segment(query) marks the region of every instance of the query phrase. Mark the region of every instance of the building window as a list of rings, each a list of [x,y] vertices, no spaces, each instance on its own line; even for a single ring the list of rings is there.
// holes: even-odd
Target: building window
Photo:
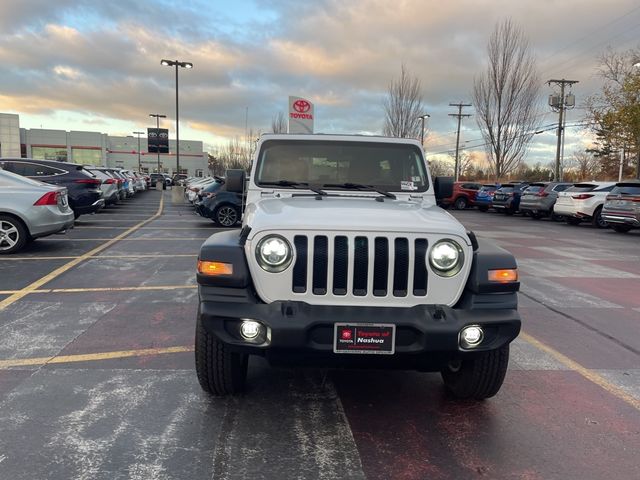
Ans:
[[[91,149],[75,148],[72,147],[72,161],[77,164],[84,165],[92,165],[97,166],[102,165],[102,150]]]
[[[196,177],[203,177],[203,171],[202,169],[198,169],[195,171]]]
[[[31,154],[33,159],[44,160],[54,160],[66,162],[67,160],[67,151],[66,147],[48,147],[32,146],[31,150]]]

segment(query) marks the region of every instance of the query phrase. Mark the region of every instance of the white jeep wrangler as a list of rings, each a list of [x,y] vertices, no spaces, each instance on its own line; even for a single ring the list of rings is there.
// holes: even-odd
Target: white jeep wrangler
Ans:
[[[481,399],[495,395],[501,386],[508,366],[509,344],[519,334],[521,321],[517,311],[517,266],[512,254],[477,238],[448,213],[436,206],[436,199],[451,196],[451,178],[431,179],[420,144],[414,140],[359,136],[263,134],[257,146],[250,179],[246,183],[243,170],[227,171],[227,190],[246,193],[246,207],[242,229],[215,233],[201,247],[198,262],[199,305],[195,344],[197,377],[203,389],[215,395],[235,394],[244,388],[249,355],[263,355],[271,364],[410,369],[441,372],[447,390],[455,397]]]

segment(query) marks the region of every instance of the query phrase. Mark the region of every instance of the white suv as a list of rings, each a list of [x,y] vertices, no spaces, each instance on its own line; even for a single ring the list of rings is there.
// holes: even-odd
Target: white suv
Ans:
[[[603,205],[607,196],[615,186],[615,182],[584,182],[582,183],[577,183],[563,192],[559,192],[557,200],[554,206],[554,214],[565,217],[566,222],[573,225],[577,225],[583,221],[591,221],[595,227],[604,228],[608,226],[601,214]]]
[[[258,143],[251,176],[245,184],[245,171],[228,170],[225,185],[227,192],[246,193],[246,206],[242,229],[214,233],[201,247],[198,262],[199,301],[195,345],[197,375],[203,390],[216,395],[235,394],[243,389],[249,356],[263,356],[273,364],[410,369],[441,372],[446,388],[457,398],[483,399],[495,395],[504,381],[509,355],[509,344],[520,332],[520,319],[517,309],[517,268],[514,256],[467,231],[456,219],[436,205],[436,200],[452,196],[452,179],[431,179],[420,143],[407,139],[356,136],[267,134]]]

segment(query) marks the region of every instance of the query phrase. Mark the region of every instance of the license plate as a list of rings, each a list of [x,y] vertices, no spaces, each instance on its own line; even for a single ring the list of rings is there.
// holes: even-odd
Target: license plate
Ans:
[[[65,193],[64,195],[60,195],[59,200],[60,198],[60,204],[62,207],[66,207],[68,205],[68,201],[67,196]]]
[[[395,353],[395,324],[374,324],[352,323],[336,323],[334,326],[334,353],[373,354],[386,354],[391,355]]]

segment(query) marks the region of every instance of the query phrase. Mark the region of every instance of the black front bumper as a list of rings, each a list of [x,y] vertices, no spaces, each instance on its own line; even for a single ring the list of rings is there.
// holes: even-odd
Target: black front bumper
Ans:
[[[504,295],[511,299],[506,304],[513,303],[512,308],[492,308],[486,305],[476,309],[465,309],[428,305],[420,305],[409,308],[372,307],[364,306],[327,306],[311,305],[301,302],[275,302],[270,304],[209,301],[205,298],[200,304],[199,317],[206,331],[234,349],[246,353],[265,356],[273,363],[296,364],[319,364],[325,366],[361,366],[385,368],[406,368],[424,370],[438,370],[449,361],[479,352],[497,349],[511,342],[519,334],[521,322],[515,306],[515,293]],[[396,325],[395,355],[355,355],[337,354],[333,352],[334,323],[379,323]],[[257,320],[269,329],[269,337],[260,345],[254,345],[242,339],[239,333],[240,319]],[[459,332],[465,325],[481,325],[486,333],[483,342],[473,350],[464,350],[459,347]]]

